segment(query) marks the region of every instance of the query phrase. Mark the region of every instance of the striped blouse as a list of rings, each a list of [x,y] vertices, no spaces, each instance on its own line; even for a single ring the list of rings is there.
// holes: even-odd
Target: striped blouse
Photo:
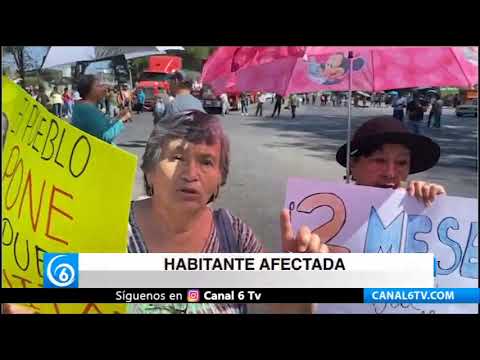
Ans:
[[[242,312],[242,304],[227,303],[223,304],[219,303],[212,304],[200,303],[171,304],[167,303],[158,303],[154,304],[129,304],[128,309],[128,313],[157,314],[182,313],[195,314],[217,314],[221,313],[226,314],[234,314]],[[262,245],[256,238],[251,228],[240,219],[226,210],[232,225],[234,234],[237,237],[241,253],[255,253],[262,252]],[[129,219],[129,228],[128,253],[147,253],[149,252],[145,242],[142,237],[140,229],[135,218],[134,208],[137,203],[132,201]],[[220,239],[217,234],[218,230],[216,225],[213,226],[208,239],[205,244],[202,253],[218,253],[220,248]]]

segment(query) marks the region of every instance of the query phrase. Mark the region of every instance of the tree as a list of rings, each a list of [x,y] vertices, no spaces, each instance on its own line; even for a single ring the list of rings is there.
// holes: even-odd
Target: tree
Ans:
[[[32,69],[39,68],[39,60],[43,65],[44,55],[41,60],[37,57],[40,55],[34,56],[32,52],[34,47],[14,46],[7,46],[3,48],[6,54],[10,54],[13,58],[16,66],[17,71],[21,80],[20,83],[23,87],[24,83],[25,77],[27,71]],[[35,47],[43,51],[48,49],[48,47]]]
[[[129,69],[130,69],[133,81],[134,82],[138,81],[139,78],[144,69],[148,67],[148,57],[143,57],[141,58],[133,59],[128,61],[129,65]]]
[[[202,61],[208,58],[217,47],[210,47],[202,46],[200,47],[185,47],[185,51],[182,57],[183,57],[184,67],[196,71],[202,71]]]
[[[5,52],[11,54],[14,59],[17,69],[17,71],[21,79],[21,84],[23,87],[23,83],[25,76],[25,69],[27,64],[26,63],[30,60],[28,57],[27,53],[25,51],[25,47],[21,46],[8,46],[6,47],[5,48]]]

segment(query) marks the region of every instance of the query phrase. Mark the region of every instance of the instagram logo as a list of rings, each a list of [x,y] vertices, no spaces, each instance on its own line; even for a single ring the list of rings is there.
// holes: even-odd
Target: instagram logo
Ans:
[[[199,302],[200,300],[200,291],[197,289],[190,289],[192,290],[188,290],[187,297],[187,301],[190,302]]]

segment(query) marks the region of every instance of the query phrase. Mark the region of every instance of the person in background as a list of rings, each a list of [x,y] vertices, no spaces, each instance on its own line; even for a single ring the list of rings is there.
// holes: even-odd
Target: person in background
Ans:
[[[222,104],[222,115],[225,115],[229,113],[229,101],[228,96],[226,93],[222,93],[220,96],[220,97]]]
[[[167,99],[159,95],[155,97],[155,103],[153,109],[153,121],[154,125],[158,123],[165,112],[165,101],[169,101],[164,99]]]
[[[111,107],[110,96],[111,91],[112,91],[110,87],[107,87],[106,90],[106,94],[103,100],[104,100],[105,109],[105,113],[109,115],[111,111]]]
[[[255,116],[259,116],[262,117],[263,115],[263,105],[265,101],[265,94],[261,93],[257,93],[259,94],[257,100],[257,106]]]
[[[153,120],[154,126],[163,117],[166,111],[166,104],[170,103],[169,97],[165,89],[161,88],[160,90],[159,88],[159,94],[155,96],[155,104],[153,108]]]
[[[62,111],[63,101],[62,96],[58,90],[57,86],[54,86],[53,90],[50,96],[51,101],[53,108],[53,112],[56,116],[61,117],[62,117]]]
[[[164,108],[163,113],[154,113],[154,124],[175,113],[176,113],[188,110],[197,110],[201,112],[206,112],[203,107],[202,102],[197,98],[191,94],[192,82],[182,71],[178,71],[172,75],[169,83],[170,85],[170,89],[175,96],[163,100]]]
[[[118,104],[118,95],[117,91],[114,87],[113,89],[109,89],[109,92],[107,93],[107,97],[109,105],[109,115],[112,119],[113,118],[117,115],[119,111]]]
[[[127,84],[123,84],[120,88],[119,93],[119,95],[117,99],[119,106],[120,110],[127,109],[131,112],[132,110],[132,97],[133,99],[132,93],[129,89],[128,85]],[[128,121],[132,121],[131,117]]]
[[[63,104],[63,116],[67,117],[69,119],[71,118],[72,112],[72,106],[71,101],[72,103],[72,97],[67,86],[66,88],[65,86],[64,91],[62,96]]]
[[[292,117],[290,118],[294,119],[296,115],[296,108],[298,107],[299,103],[299,97],[295,94],[291,94],[289,98],[289,99],[291,110]]]
[[[280,116],[280,114],[283,98],[280,94],[275,94],[275,103],[273,112],[271,116],[272,118],[276,115],[274,114],[277,113],[277,118],[281,117]]]
[[[240,96],[241,108],[241,115],[244,116],[248,116],[248,103],[247,94],[244,92],[242,92]]]
[[[123,94],[122,90],[123,90],[121,86],[118,87],[117,99],[117,103],[120,111],[124,109],[125,100]]]
[[[124,124],[131,118],[131,114],[128,108],[124,108],[119,114],[118,118],[112,118],[108,115],[101,112],[96,105],[99,101],[105,97],[106,91],[105,86],[99,83],[94,75],[85,75],[78,81],[78,91],[83,100],[78,102],[74,107],[72,118],[72,125],[106,142],[111,143],[125,128]]]
[[[427,108],[427,103],[422,99],[418,93],[414,93],[411,101],[407,103],[408,122],[408,126],[413,133],[419,135],[423,134],[424,120],[424,114]]]
[[[389,105],[385,103],[387,102],[386,101],[387,95],[385,94],[381,94],[379,102],[380,102],[380,107],[383,107],[384,103],[386,105]]]
[[[119,104],[121,109],[127,109],[131,110],[131,100],[132,98],[131,93],[128,88],[128,85],[124,84],[124,86],[123,84],[119,93]]]
[[[137,114],[143,113],[143,111],[145,100],[145,94],[142,88],[141,87],[138,91],[137,89],[137,102],[136,107],[137,105]]]
[[[354,107],[358,107],[359,103],[359,96],[360,95],[356,94],[354,96]]]
[[[49,109],[50,100],[47,94],[46,93],[45,87],[42,85],[40,85],[39,89],[39,93],[36,99],[42,105],[46,108]]]
[[[427,97],[427,103],[428,105],[427,110],[430,109],[428,117],[427,126],[429,129],[431,126],[431,120],[433,116],[434,112],[435,95],[429,95],[431,96]]]
[[[438,128],[442,127],[441,126],[441,121],[442,111],[444,103],[439,94],[436,94],[432,105],[431,114],[433,111],[434,122],[433,127]],[[429,118],[429,128],[430,126],[430,116]]]
[[[80,93],[79,95],[78,89],[74,89],[73,94],[73,98],[74,104],[81,100]]]
[[[393,114],[393,118],[394,118],[402,122],[403,122],[404,116],[404,108],[406,108],[406,101],[405,97],[404,97],[399,94],[396,94],[392,102]]]

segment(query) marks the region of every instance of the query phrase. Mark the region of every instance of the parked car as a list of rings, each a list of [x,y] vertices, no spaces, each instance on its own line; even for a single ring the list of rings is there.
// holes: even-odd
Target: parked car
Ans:
[[[207,113],[212,114],[221,114],[222,112],[222,102],[220,97],[215,95],[213,91],[210,87],[206,86],[205,85],[202,89],[201,94],[201,99],[203,107]]]
[[[478,99],[472,99],[463,104],[456,107],[456,115],[457,117],[461,117],[465,115],[472,115],[476,118],[478,111]]]

